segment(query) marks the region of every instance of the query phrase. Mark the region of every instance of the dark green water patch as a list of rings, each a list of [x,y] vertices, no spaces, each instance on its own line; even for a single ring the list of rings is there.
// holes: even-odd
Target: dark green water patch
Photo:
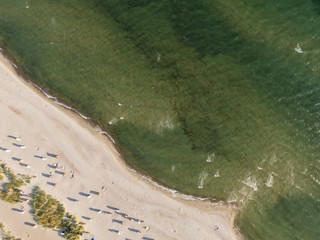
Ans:
[[[241,220],[241,213],[238,219],[240,231],[244,228],[245,229],[242,233],[250,235],[254,239],[275,239],[275,237],[281,239],[316,239],[315,237],[318,233],[318,229],[319,221],[318,214],[320,210],[320,205],[318,201],[311,197],[306,196],[301,198],[297,197],[283,197],[279,196],[276,200],[274,204],[266,203],[265,206],[257,211],[257,209],[248,209],[247,213],[254,219],[260,218],[262,221],[257,222],[249,220],[249,226],[244,226]],[[255,229],[264,229],[264,231],[258,231]],[[279,215],[283,215],[283,218],[279,219]],[[268,230],[272,228],[272,231]]]

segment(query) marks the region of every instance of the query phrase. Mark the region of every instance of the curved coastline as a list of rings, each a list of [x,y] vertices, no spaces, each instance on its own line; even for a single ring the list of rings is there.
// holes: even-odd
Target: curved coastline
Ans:
[[[127,169],[133,172],[146,180],[156,187],[171,195],[173,197],[182,198],[180,199],[202,202],[206,202],[211,204],[214,206],[223,206],[235,208],[239,210],[239,209],[234,202],[228,202],[220,201],[216,202],[215,199],[209,198],[204,198],[182,193],[177,190],[164,186],[159,183],[154,179],[150,176],[144,174],[130,166],[127,162],[122,156],[120,152],[118,151],[119,147],[114,139],[111,134],[104,130],[98,125],[92,121],[90,117],[86,116],[74,108],[63,103],[58,98],[53,96],[48,93],[43,89],[31,81],[25,78],[20,74],[18,74],[21,80],[29,84],[33,87],[41,92],[47,99],[52,100],[56,104],[76,114],[85,121],[89,124],[98,132],[103,135],[107,136],[108,140],[113,144],[114,150],[119,157],[118,161],[119,160],[124,163]],[[0,47],[0,52],[4,58],[8,61],[15,70],[21,72],[18,67],[13,61],[9,55]]]
[[[240,209],[232,202],[224,202],[222,201],[216,202],[215,199],[205,198],[185,194],[173,189],[163,186],[151,177],[144,174],[136,170],[129,165],[128,164],[119,152],[119,147],[111,134],[103,130],[88,117],[84,115],[75,109],[61,102],[58,98],[54,97],[25,77],[24,74],[14,62],[8,53],[4,49],[0,48],[0,54],[3,61],[14,73],[19,79],[33,89],[35,93],[51,102],[54,102],[58,107],[67,110],[65,112],[77,121],[83,121],[87,127],[104,136],[107,144],[120,164],[127,170],[133,174],[137,179],[141,179],[157,191],[160,190],[160,192],[180,202],[195,207],[199,209],[217,207],[219,211],[227,210],[232,212],[227,214],[230,218],[230,226],[235,234],[233,239],[243,239],[240,232],[234,224],[234,221]],[[210,209],[214,213],[214,209]]]

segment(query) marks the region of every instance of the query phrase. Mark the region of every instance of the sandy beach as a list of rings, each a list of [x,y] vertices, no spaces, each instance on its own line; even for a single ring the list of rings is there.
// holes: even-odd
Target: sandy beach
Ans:
[[[179,239],[183,240],[204,239],[240,239],[233,226],[236,209],[220,205],[214,206],[210,203],[185,200],[173,196],[169,193],[153,185],[144,178],[127,168],[124,161],[120,159],[113,145],[107,137],[99,132],[87,122],[75,113],[60,106],[44,96],[38,89],[20,79],[10,63],[1,54],[0,69],[0,147],[12,150],[8,153],[0,149],[0,159],[17,173],[36,176],[29,185],[21,187],[26,194],[31,194],[33,187],[39,186],[54,197],[64,204],[67,211],[76,216],[81,221],[86,223],[85,228],[89,233],[83,235],[81,239],[137,239],[153,239],[162,240]],[[0,209],[0,220],[13,235],[25,239],[63,239],[59,231],[47,229],[40,226],[33,228],[26,223],[36,223],[30,212],[31,208],[30,204],[26,203],[12,205],[1,200]],[[31,168],[22,167],[16,159],[23,159]],[[25,213],[21,215],[12,208],[24,209]],[[11,136],[22,138],[19,143]],[[59,158],[48,155],[48,153],[57,154]],[[20,144],[26,147],[21,148],[14,144]],[[114,213],[110,216],[107,212]],[[118,236],[117,231],[122,232]]]

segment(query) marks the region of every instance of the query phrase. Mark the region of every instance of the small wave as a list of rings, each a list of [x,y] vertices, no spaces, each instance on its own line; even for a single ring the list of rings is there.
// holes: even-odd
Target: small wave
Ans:
[[[319,180],[312,175],[309,176],[312,178],[319,186],[320,184],[320,180]]]
[[[116,143],[114,139],[112,138],[108,132],[104,131],[100,131],[100,133],[107,136],[112,142],[114,145]],[[120,156],[121,156],[119,152],[118,154]]]
[[[10,60],[5,56],[5,60],[10,63],[13,67],[17,69],[18,68],[17,65]],[[2,50],[2,49],[1,48],[1,50]]]
[[[114,118],[107,122],[109,125],[113,125],[114,124],[118,121],[116,120],[118,119]]]
[[[272,173],[270,174],[269,175],[267,181],[265,184],[266,186],[270,188],[271,187],[273,186],[273,177]]]
[[[161,59],[161,54],[159,53],[156,54],[157,58],[157,62],[159,63]]]
[[[84,115],[75,109],[59,101],[58,100],[57,98],[49,94],[44,90],[29,80],[24,80],[28,83],[35,87],[39,90],[48,98],[54,100],[55,103],[67,109],[77,113],[80,117],[86,120],[89,120],[90,118]],[[19,77],[23,79],[21,76]]]
[[[296,47],[295,46],[294,50],[299,53],[303,53],[302,49],[301,48],[299,42]]]
[[[49,99],[55,100],[54,101],[55,103],[63,107],[76,113],[82,118],[86,120],[90,120],[90,118],[84,115],[75,109],[57,100],[57,98],[49,94],[44,90],[29,80],[25,80],[22,76],[19,75],[20,78],[24,81],[38,89],[42,93]],[[108,132],[104,131],[103,132],[99,126],[96,126],[96,130],[100,133],[107,136],[111,141],[114,144],[116,144],[115,140],[114,140]],[[122,155],[117,151],[117,153],[120,157]]]
[[[214,175],[214,177],[220,177],[219,171],[218,169]]]
[[[96,125],[95,128],[95,130],[101,134],[105,135],[106,136],[111,140],[113,144],[116,144],[115,140],[113,139],[111,135],[107,132],[102,130],[100,127],[101,126]],[[117,152],[119,156],[121,156],[119,152]]]
[[[198,197],[192,195],[188,195],[181,193],[176,190],[165,187],[154,181],[149,177],[138,172],[134,169],[128,166],[127,167],[128,169],[141,177],[149,182],[156,187],[168,193],[170,193],[172,197],[181,199],[186,200],[196,201],[209,203],[213,206],[224,205],[226,205],[226,203],[222,201],[216,202],[211,202],[217,199],[204,198]],[[236,200],[232,201],[233,200],[227,201],[227,206],[231,206],[235,207],[234,202],[235,204]]]
[[[250,187],[252,190],[257,191],[258,191],[257,185],[257,181],[255,177],[253,176],[254,177],[249,176],[246,180],[247,181],[242,181],[242,183]]]
[[[229,194],[228,199],[227,197],[227,202],[231,202],[235,203],[238,202],[239,197],[238,196],[234,191],[231,191]]]
[[[217,202],[215,198],[203,198],[185,194],[181,193],[176,190],[165,187],[156,182],[149,177],[140,173],[126,164],[126,166],[128,170],[133,172],[139,176],[146,180],[159,189],[170,194],[174,198],[179,198],[184,200],[202,202],[210,204],[212,206],[226,206],[240,209],[235,205],[236,201],[231,199],[226,201],[227,202],[222,201],[218,201]],[[24,79],[22,76],[18,76],[22,79],[21,80],[35,87],[41,91],[47,98],[55,100],[54,101],[54,102],[66,108],[75,112],[81,117],[86,120],[90,119],[91,118],[87,117],[71,107],[68,106],[59,102],[56,97],[54,97],[49,94],[38,86],[29,80]],[[100,127],[96,124],[96,130],[100,133],[107,136],[112,142],[114,144],[116,144],[115,140],[114,140],[108,132],[104,131],[102,131]],[[122,160],[126,163],[122,158],[121,154],[114,148],[114,149]],[[10,62],[14,66],[16,66],[13,62],[9,61],[5,55],[6,60]],[[0,51],[3,51],[2,47],[1,49],[0,47]]]
[[[206,171],[207,170],[203,170],[199,175],[198,184],[198,188],[201,189],[202,189],[204,184],[204,180],[207,178],[208,174]]]
[[[272,154],[270,157],[270,161],[271,165],[272,165],[278,161],[277,156],[276,158],[276,154]]]
[[[215,155],[213,152],[212,154],[207,156],[206,162],[213,162],[215,157]]]
[[[175,172],[175,165],[172,165],[171,168],[172,172]]]
[[[54,102],[55,103],[61,106],[78,114],[79,116],[85,120],[90,120],[90,118],[84,115],[75,109],[61,102],[55,97],[46,92],[46,91],[35,84],[32,81],[25,79],[20,75],[17,76],[23,81],[31,85],[37,89],[49,99],[53,100]],[[100,133],[107,136],[113,144],[116,144],[115,140],[114,140],[108,132],[104,131],[103,132],[99,126],[96,126],[96,130]],[[18,68],[16,64],[15,64],[11,61],[5,56],[4,56],[6,60],[7,61],[11,64],[12,64],[13,67]],[[116,149],[117,154],[121,157],[121,155]],[[0,48],[2,52],[2,50],[4,49]],[[122,119],[123,119],[123,117],[119,118]]]
[[[170,130],[174,130],[174,125],[169,117],[166,118],[159,121],[156,127],[156,131],[158,134],[162,134],[162,133],[165,129]]]

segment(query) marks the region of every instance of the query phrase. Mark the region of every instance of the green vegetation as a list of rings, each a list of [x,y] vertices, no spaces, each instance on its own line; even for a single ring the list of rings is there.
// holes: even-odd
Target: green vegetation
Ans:
[[[19,188],[26,184],[26,183],[30,183],[30,181],[33,177],[21,174],[16,175],[12,170],[3,163],[1,163],[0,166],[0,179],[2,182],[5,178],[9,181],[4,183],[4,187],[0,193],[0,198],[3,200],[13,204],[18,202],[20,200],[21,196],[21,192]]]
[[[63,219],[61,225],[60,224],[60,228],[64,233],[64,237],[69,240],[78,240],[82,234],[83,230],[84,232],[84,226],[83,228],[84,223],[82,222],[78,222],[75,216],[72,215],[68,213],[66,214],[66,218]]]
[[[21,195],[20,190],[15,187],[14,186],[14,185],[10,183],[6,183],[4,189],[1,191],[0,195],[1,199],[8,202],[12,204],[19,202]]]
[[[4,176],[5,176],[14,187],[19,188],[26,184],[30,183],[32,178],[35,178],[35,176],[31,176],[23,174],[15,174],[6,164],[2,163],[0,165],[0,180],[3,180]],[[0,161],[1,163],[1,159]]]
[[[76,217],[68,213],[65,214],[65,210],[64,206],[50,195],[47,194],[42,190],[38,187],[36,187],[32,194],[33,199],[32,204],[33,209],[33,213],[38,223],[45,227],[52,229],[59,227],[64,233],[64,237],[69,240],[78,240],[82,234],[84,227],[83,228],[84,223],[77,221]]]
[[[4,224],[2,223],[0,223],[0,235],[2,238],[2,240],[21,240],[21,238],[17,238],[12,235],[11,232],[6,230]]]
[[[52,229],[56,228],[60,225],[62,220],[65,213],[65,209],[61,203],[55,199],[50,195],[48,195],[42,190],[38,187],[37,186],[32,195],[33,201],[32,200],[33,213],[38,223],[45,227]]]
[[[17,174],[18,178],[19,176],[20,178],[21,179],[27,184],[31,183],[31,180],[34,178],[36,178],[36,176],[31,176],[23,174]]]
[[[1,182],[4,178],[4,174],[3,176],[4,171],[3,168],[0,168],[0,180]]]
[[[45,227],[52,229],[59,227],[60,229],[64,231],[64,237],[69,240],[78,240],[82,234],[84,227],[83,228],[84,223],[77,221],[76,217],[68,213],[67,213],[65,217],[65,209],[63,205],[57,200],[52,197],[53,196],[47,194],[42,190],[38,187],[36,187],[33,192],[32,196],[33,200],[32,203],[33,213],[38,223]],[[0,163],[0,176],[1,180],[7,179],[9,181],[4,183],[4,187],[0,193],[0,198],[3,200],[13,204],[19,202],[22,194],[19,188],[25,184],[30,182],[33,177],[27,175],[21,174],[16,175],[6,164]],[[3,225],[0,225],[0,227],[6,240],[16,239],[8,234],[4,235]]]

